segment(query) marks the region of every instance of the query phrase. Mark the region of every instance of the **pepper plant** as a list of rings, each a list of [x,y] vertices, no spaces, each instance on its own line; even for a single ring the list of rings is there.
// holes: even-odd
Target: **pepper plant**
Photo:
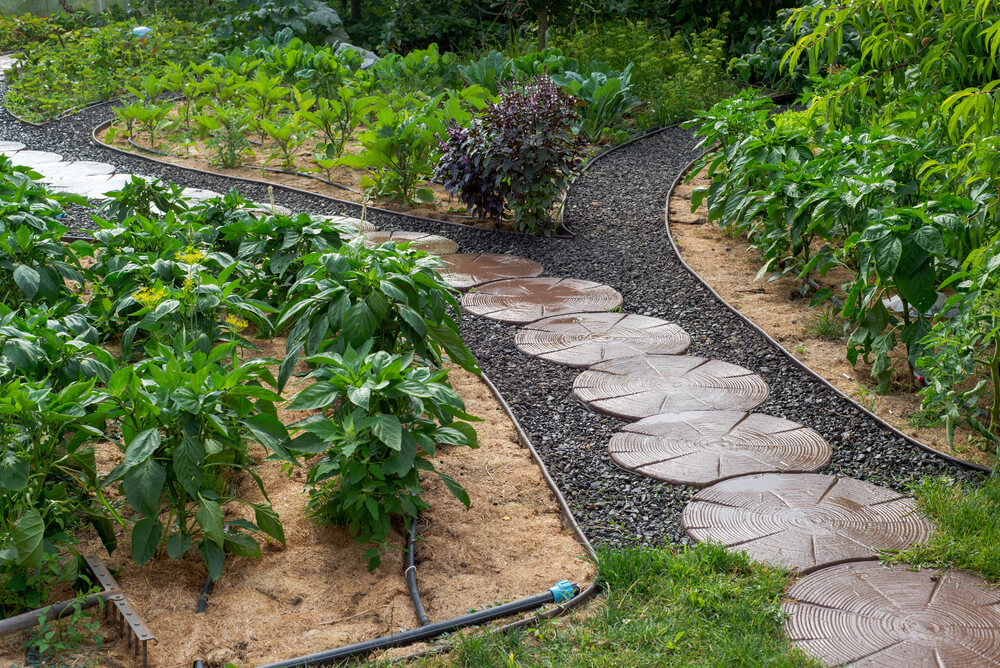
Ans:
[[[289,327],[287,354],[279,373],[279,388],[283,387],[304,348],[307,356],[322,352],[343,354],[349,348],[360,349],[371,340],[372,349],[398,354],[413,352],[427,363],[441,367],[444,353],[454,363],[470,371],[479,371],[475,359],[463,342],[456,322],[449,311],[460,312],[453,290],[437,272],[441,262],[423,252],[388,243],[369,250],[360,238],[343,246],[338,253],[314,253],[302,259],[305,265],[289,292],[289,300],[278,319],[275,329],[282,331]]]
[[[119,369],[110,378],[106,388],[113,408],[111,415],[121,420],[123,461],[101,481],[102,487],[120,483],[124,496],[139,518],[132,524],[119,515],[115,518],[130,530],[132,559],[140,566],[164,550],[169,558],[180,559],[194,546],[201,555],[213,579],[221,575],[225,554],[261,556],[256,537],[264,534],[284,543],[282,527],[248,458],[247,439],[252,437],[267,445],[285,441],[284,428],[275,416],[274,404],[282,398],[262,382],[275,383],[267,368],[268,360],[254,360],[235,365],[236,343],[221,344],[204,353],[179,336],[171,346],[160,345],[149,350],[150,356],[135,365]],[[240,471],[252,477],[266,501],[253,504],[242,498],[234,486],[233,475]],[[227,520],[222,509],[232,502],[253,511],[254,521],[240,518]]]
[[[369,354],[373,343],[370,339],[357,350],[347,346],[343,354],[323,354],[307,357],[306,361],[318,367],[306,377],[316,381],[295,395],[288,408],[292,410],[311,410],[320,412],[290,426],[299,435],[287,445],[293,453],[310,457],[322,455],[311,464],[306,481],[312,488],[308,508],[318,517],[346,527],[359,541],[377,544],[364,553],[371,570],[378,566],[393,516],[413,517],[430,507],[422,498],[421,472],[435,473],[467,508],[471,503],[467,493],[454,478],[436,469],[432,461],[439,445],[479,447],[476,432],[468,422],[479,419],[465,413],[463,402],[447,383],[447,371],[421,366],[412,353],[398,355],[382,350]]]

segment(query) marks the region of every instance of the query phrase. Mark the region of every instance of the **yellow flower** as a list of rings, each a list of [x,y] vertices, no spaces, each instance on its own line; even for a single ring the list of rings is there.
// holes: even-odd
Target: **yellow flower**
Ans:
[[[150,288],[144,288],[138,291],[133,294],[133,299],[142,306],[148,308],[152,308],[171,295],[162,285]]]
[[[205,258],[206,254],[200,249],[194,246],[188,246],[182,251],[178,252],[175,258],[179,261],[186,264],[196,264]]]
[[[236,315],[229,314],[225,317],[224,321],[233,331],[238,332],[248,327],[250,323],[246,320]]]

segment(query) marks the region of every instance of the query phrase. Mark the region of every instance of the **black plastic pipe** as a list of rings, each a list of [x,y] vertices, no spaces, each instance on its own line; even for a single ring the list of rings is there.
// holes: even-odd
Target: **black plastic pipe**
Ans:
[[[76,609],[87,609],[98,605],[101,601],[123,593],[120,589],[115,589],[93,594],[81,599],[73,599],[64,601],[35,610],[6,618],[0,620],[0,636],[4,636],[34,627],[39,624],[39,618],[43,617],[47,620],[59,619],[65,614],[70,613]]]
[[[413,517],[410,522],[407,541],[407,556],[404,573],[411,598],[418,621],[421,626],[425,626],[430,623],[422,603],[416,580],[415,551],[415,542],[417,527],[417,517]]]
[[[360,655],[365,655],[376,651],[410,644],[431,639],[440,635],[467,627],[481,624],[507,616],[532,610],[550,603],[559,603],[575,596],[581,591],[577,584],[562,581],[544,593],[522,599],[451,619],[431,624],[400,633],[313,654],[301,656],[285,661],[258,666],[258,668],[289,668],[301,666],[321,666],[330,665]]]
[[[262,171],[314,179],[325,184],[353,193],[360,194],[360,191],[352,188],[312,174],[295,171],[265,167],[261,167]]]
[[[209,574],[206,579],[203,585],[197,605],[195,614],[201,614],[205,612],[207,605],[208,598],[212,591],[214,584],[214,580]]]

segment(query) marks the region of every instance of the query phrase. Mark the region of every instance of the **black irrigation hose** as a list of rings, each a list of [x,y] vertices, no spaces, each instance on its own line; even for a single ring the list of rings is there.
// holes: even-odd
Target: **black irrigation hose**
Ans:
[[[313,654],[305,655],[288,660],[264,665],[257,668],[287,668],[303,666],[326,666],[360,655],[366,655],[376,651],[403,646],[426,640],[470,626],[478,625],[508,616],[532,610],[553,602],[558,603],[563,599],[578,595],[580,591],[579,586],[564,581],[543,593],[447,620],[438,622],[400,633]]]
[[[261,167],[261,170],[269,172],[289,175],[313,179],[328,185],[353,193],[359,194],[361,192],[348,186],[331,181],[312,174],[289,170],[278,169],[265,167]]]
[[[415,549],[415,541],[417,529],[418,517],[413,517],[410,522],[407,540],[407,555],[404,573],[409,591],[416,615],[421,626],[427,626],[430,622],[423,605],[416,580]]]
[[[195,614],[201,614],[205,612],[207,606],[208,598],[212,591],[214,584],[214,580],[209,574],[204,582],[197,605]]]
[[[171,157],[169,153],[163,152],[155,149],[144,147],[140,145],[135,143],[131,137],[127,138],[128,143],[137,149],[148,153],[160,156],[167,157]]]
[[[670,231],[669,211],[669,201],[676,187],[701,156],[694,159],[680,171],[668,190],[664,217],[667,239],[680,264],[720,302],[751,328],[777,349],[781,351],[793,363],[826,387],[853,405],[877,424],[908,443],[958,466],[986,473],[992,473],[992,468],[963,460],[939,451],[906,434],[857,402],[794,356],[776,340],[722,297],[683,259]]]

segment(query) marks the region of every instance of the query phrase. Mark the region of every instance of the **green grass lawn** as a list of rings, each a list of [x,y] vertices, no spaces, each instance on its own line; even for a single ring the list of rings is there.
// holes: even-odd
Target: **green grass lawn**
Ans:
[[[793,647],[783,634],[783,616],[779,604],[782,593],[793,577],[786,571],[754,563],[742,554],[730,554],[720,547],[708,544],[676,552],[665,549],[639,548],[600,552],[599,571],[604,595],[582,611],[523,630],[504,635],[481,633],[459,638],[453,651],[446,655],[428,658],[414,664],[421,666],[515,667],[530,666],[819,666]]]

